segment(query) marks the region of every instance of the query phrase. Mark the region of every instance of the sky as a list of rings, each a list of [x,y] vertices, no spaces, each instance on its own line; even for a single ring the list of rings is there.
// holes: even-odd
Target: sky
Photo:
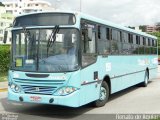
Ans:
[[[148,25],[152,25],[158,22],[160,22],[160,0],[81,0],[81,12],[100,18],[106,20],[122,25],[127,26],[131,26]],[[69,10],[80,11],[80,0],[46,0],[44,1],[48,1],[58,8],[64,10]],[[0,0],[1,1],[7,1],[5,0]]]

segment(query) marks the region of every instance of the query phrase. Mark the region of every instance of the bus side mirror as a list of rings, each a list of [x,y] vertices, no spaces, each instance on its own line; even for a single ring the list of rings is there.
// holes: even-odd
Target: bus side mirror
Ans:
[[[3,41],[4,45],[7,41],[8,31],[5,31],[4,33],[4,37]]]
[[[92,33],[92,28],[88,28],[88,35],[89,41],[92,41],[92,35],[93,31]]]

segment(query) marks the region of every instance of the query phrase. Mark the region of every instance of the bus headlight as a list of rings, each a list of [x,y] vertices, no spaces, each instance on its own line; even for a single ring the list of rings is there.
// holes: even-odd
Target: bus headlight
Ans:
[[[20,92],[20,87],[17,85],[13,83],[10,85],[10,87],[12,90],[12,91],[16,92]]]
[[[69,95],[70,94],[76,91],[77,90],[79,89],[74,87],[68,86],[65,87],[62,87],[55,92],[54,95],[61,96]]]
[[[15,84],[11,84],[10,88],[13,89],[15,89]]]
[[[15,88],[15,92],[16,90],[17,92],[21,90],[20,89],[17,85]]]

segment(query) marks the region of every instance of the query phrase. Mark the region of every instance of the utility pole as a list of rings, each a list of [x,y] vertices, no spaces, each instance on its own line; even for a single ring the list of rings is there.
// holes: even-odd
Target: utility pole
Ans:
[[[58,8],[58,4],[62,1],[60,0],[56,0],[55,7],[56,11]]]
[[[80,13],[82,10],[82,4],[81,6],[82,2],[81,0],[80,1]]]

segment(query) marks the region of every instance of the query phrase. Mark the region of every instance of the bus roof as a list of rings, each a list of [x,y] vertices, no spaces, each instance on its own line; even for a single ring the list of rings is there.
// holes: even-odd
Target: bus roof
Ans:
[[[144,36],[149,37],[155,39],[156,39],[158,38],[154,36],[146,33],[145,32],[137,31],[133,29],[126,27],[125,27],[121,25],[116,24],[109,21],[103,20],[92,16],[81,13],[80,12],[80,17],[84,19],[99,23],[100,24],[101,24],[111,27],[122,30],[123,31],[125,31],[133,33]]]
[[[133,29],[126,27],[125,27],[121,25],[119,25],[109,21],[97,18],[90,15],[85,14],[80,12],[67,11],[63,12],[65,11],[40,11],[42,12],[37,12],[29,13],[17,16],[18,17],[29,15],[35,14],[46,13],[71,13],[76,15],[77,17],[91,21],[101,24],[111,27],[122,30],[123,31],[125,31],[133,33],[144,36],[155,39],[156,39],[158,38],[154,36],[146,33],[145,32],[137,31]]]

